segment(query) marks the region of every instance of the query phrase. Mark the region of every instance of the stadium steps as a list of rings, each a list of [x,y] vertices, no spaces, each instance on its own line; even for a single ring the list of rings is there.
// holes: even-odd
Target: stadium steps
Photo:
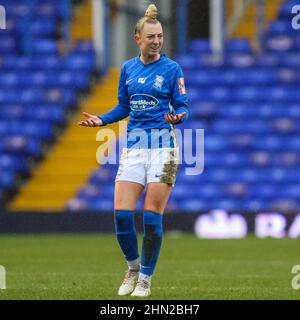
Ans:
[[[91,95],[82,104],[80,110],[74,117],[71,123],[65,132],[60,138],[47,157],[34,173],[32,178],[23,187],[20,192],[9,206],[9,210],[25,210],[56,211],[63,210],[68,200],[75,195],[79,187],[85,185],[90,175],[91,171],[95,170],[99,165],[96,161],[96,151],[100,144],[96,139],[96,134],[100,128],[89,128],[78,126],[77,122],[83,118],[81,112],[86,111],[93,114],[101,114],[110,110],[117,103],[117,90],[118,86],[119,70],[111,69],[108,74],[108,76],[92,89]],[[118,124],[113,124],[108,127],[117,132]]]
[[[92,39],[93,35],[92,34],[92,1],[90,0],[85,0],[84,2],[75,9],[73,21],[71,29],[71,36],[74,43],[78,40],[88,40]]]
[[[248,7],[243,17],[240,22],[236,27],[234,32],[231,37],[234,38],[249,38],[255,45],[256,41],[256,5],[252,2]],[[283,0],[273,0],[271,1],[265,1],[266,8],[265,9],[266,19],[267,23],[275,19],[278,13],[279,6],[285,1]],[[231,0],[227,9],[227,12],[232,12],[233,5]]]

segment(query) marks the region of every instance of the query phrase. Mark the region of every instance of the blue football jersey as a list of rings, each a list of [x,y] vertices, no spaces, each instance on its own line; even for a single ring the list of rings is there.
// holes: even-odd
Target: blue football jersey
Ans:
[[[127,61],[122,65],[119,83],[118,96],[118,104],[112,111],[98,117],[104,122],[104,125],[118,121],[125,118],[130,114],[127,133],[127,147],[134,146],[134,139],[130,139],[130,134],[140,130],[146,132],[148,136],[148,147],[151,147],[150,140],[155,138],[151,129],[159,129],[168,132],[173,131],[173,125],[167,123],[164,117],[165,113],[180,114],[178,113],[187,112],[181,122],[185,121],[188,116],[188,101],[181,67],[174,61],[168,58],[164,55],[161,55],[160,59],[152,63],[144,64],[138,56]],[[165,147],[162,142],[159,142],[159,147]],[[171,145],[166,147],[175,146],[172,140]]]

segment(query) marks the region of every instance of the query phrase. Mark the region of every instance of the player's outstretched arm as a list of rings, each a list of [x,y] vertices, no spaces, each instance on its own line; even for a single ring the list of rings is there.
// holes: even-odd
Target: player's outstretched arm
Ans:
[[[84,115],[86,119],[79,122],[78,121],[78,125],[82,126],[91,127],[95,127],[102,126],[103,124],[103,122],[98,116],[90,114],[86,112],[81,113]]]

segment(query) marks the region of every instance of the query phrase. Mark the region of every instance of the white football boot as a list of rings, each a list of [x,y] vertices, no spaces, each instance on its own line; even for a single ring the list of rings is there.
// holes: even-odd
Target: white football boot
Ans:
[[[151,294],[151,289],[150,291],[151,286],[152,285],[148,282],[144,280],[138,280],[137,284],[134,290],[131,295],[131,296],[136,297],[149,297]]]
[[[118,295],[123,296],[131,294],[134,290],[138,280],[139,274],[139,270],[131,270],[129,269],[126,273],[123,282],[120,287],[118,291]]]

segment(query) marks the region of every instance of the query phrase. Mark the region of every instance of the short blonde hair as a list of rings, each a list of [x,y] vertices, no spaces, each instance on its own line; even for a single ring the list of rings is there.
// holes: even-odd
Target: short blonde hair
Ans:
[[[135,35],[138,34],[140,34],[142,29],[143,29],[145,23],[155,24],[160,22],[157,18],[158,12],[157,8],[154,4],[150,4],[147,9],[145,13],[144,17],[140,18],[136,24],[135,29]]]

